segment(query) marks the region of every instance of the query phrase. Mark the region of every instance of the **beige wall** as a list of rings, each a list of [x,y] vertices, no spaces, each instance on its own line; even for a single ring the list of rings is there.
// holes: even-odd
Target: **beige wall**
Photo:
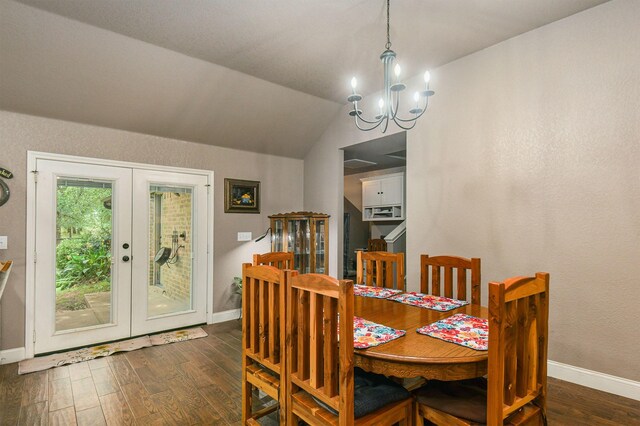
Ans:
[[[12,195],[8,203],[0,208],[0,235],[9,235],[9,250],[0,251],[0,260],[12,259],[16,262],[2,301],[2,347],[6,349],[24,346],[25,299],[26,179],[27,151],[31,150],[144,163],[211,170],[215,171],[214,194],[214,312],[237,308],[238,302],[231,287],[233,277],[241,275],[241,262],[251,261],[251,253],[270,251],[267,239],[259,243],[237,241],[237,231],[251,231],[256,238],[269,226],[268,215],[277,212],[302,210],[303,161],[204,145],[109,129],[0,111],[0,165],[14,172],[15,178],[8,181]],[[224,177],[261,180],[261,214],[224,214]]]
[[[432,107],[414,130],[408,132],[407,189],[408,196],[407,279],[409,289],[417,289],[419,253],[473,255],[483,258],[483,298],[486,302],[487,282],[543,270],[551,273],[550,360],[640,381],[637,302],[640,298],[640,109],[640,1],[616,0],[525,34],[434,70]],[[305,159],[305,209],[318,209],[320,205],[332,215],[341,214],[336,198],[342,200],[341,148],[378,135],[359,134],[348,120],[345,110]],[[331,252],[341,260],[339,238],[333,238]]]

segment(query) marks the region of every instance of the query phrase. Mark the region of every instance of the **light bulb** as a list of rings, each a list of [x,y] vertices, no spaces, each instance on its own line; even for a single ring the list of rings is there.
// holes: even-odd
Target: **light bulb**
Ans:
[[[401,68],[399,64],[396,64],[394,70],[396,78],[399,78],[401,72]]]
[[[383,115],[384,105],[385,104],[383,99],[381,98],[380,97],[378,104],[380,111],[380,115]]]
[[[416,103],[417,106],[419,99],[419,92],[415,92],[414,95],[414,100]]]
[[[424,75],[424,79],[425,83],[428,83],[430,80],[430,73],[429,71],[425,71]]]
[[[354,91],[355,91],[357,84],[357,80],[355,76],[351,79],[351,86]]]

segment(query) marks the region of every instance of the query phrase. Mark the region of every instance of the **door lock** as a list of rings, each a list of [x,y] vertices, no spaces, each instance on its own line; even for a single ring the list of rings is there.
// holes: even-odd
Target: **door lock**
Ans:
[[[125,255],[125,256],[122,257],[122,259],[124,262],[128,262],[130,259],[130,257]]]

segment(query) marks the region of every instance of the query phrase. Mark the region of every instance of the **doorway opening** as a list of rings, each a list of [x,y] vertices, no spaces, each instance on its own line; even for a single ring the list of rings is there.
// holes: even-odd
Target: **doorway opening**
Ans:
[[[401,132],[343,148],[344,153],[343,262],[343,278],[348,279],[355,279],[356,271],[356,253],[360,250],[368,250],[371,244],[381,244],[381,240],[385,242],[388,251],[405,252],[406,174],[406,132]]]

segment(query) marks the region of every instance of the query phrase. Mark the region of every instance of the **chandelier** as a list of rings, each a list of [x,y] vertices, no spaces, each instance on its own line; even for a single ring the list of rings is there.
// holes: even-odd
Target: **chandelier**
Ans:
[[[356,125],[360,130],[367,131],[373,130],[381,126],[382,133],[386,132],[388,125],[391,120],[404,130],[409,130],[413,128],[418,118],[422,116],[428,107],[428,98],[435,93],[429,89],[430,74],[427,70],[424,74],[424,90],[415,92],[413,99],[416,105],[408,111],[411,116],[404,118],[398,117],[398,109],[400,101],[400,93],[407,88],[400,80],[401,68],[397,62],[393,68],[393,64],[397,54],[391,49],[390,32],[389,8],[390,0],[387,0],[387,24],[386,28],[387,40],[384,51],[380,56],[384,70],[384,93],[378,102],[379,114],[372,119],[365,119],[357,103],[362,100],[362,96],[356,92],[357,80],[354,76],[351,81],[352,93],[347,99],[354,107],[349,113],[354,119]],[[392,66],[395,77],[392,82]]]

